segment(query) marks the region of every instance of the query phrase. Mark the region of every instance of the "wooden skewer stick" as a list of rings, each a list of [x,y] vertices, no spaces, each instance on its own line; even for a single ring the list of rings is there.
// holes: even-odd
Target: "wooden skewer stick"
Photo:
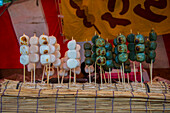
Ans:
[[[110,82],[109,73],[107,71],[108,83]]]
[[[45,65],[43,71],[42,79],[41,84],[43,82],[45,71]]]
[[[48,84],[50,80],[50,72],[51,64],[49,62],[49,67],[48,78]]]
[[[34,62],[34,85],[35,83],[35,74],[36,64]]]
[[[101,82],[101,86],[102,84],[102,69],[100,64],[100,72]]]
[[[112,85],[111,73],[111,69],[109,67],[109,72],[110,78],[110,82]]]
[[[153,64],[153,60],[151,60],[150,70],[150,74],[151,84],[152,86],[152,76]]]
[[[95,87],[96,85],[96,61],[95,63]]]
[[[76,78],[75,67],[74,70],[74,83],[76,83]]]
[[[122,71],[123,77],[123,81],[125,84],[125,80],[124,67],[124,63],[122,63],[122,69],[123,73]]]
[[[30,80],[31,84],[33,80],[33,70],[31,70],[31,82]]]
[[[129,73],[127,73],[128,82],[129,84]]]
[[[97,34],[95,30],[95,36]]]
[[[135,64],[135,60],[133,63],[134,71],[135,83],[137,82],[136,75],[136,71]]]
[[[103,74],[105,83],[107,83],[106,80],[105,73],[103,69]]]
[[[89,76],[89,83],[91,83],[91,75],[90,70],[90,66],[88,66]]]
[[[64,77],[65,73],[65,69],[62,77],[61,84],[63,84]]]
[[[120,84],[120,80],[119,69],[117,69],[118,77],[119,82]]]
[[[57,72],[58,84],[60,83],[60,79],[59,72],[59,67],[57,67]]]
[[[141,84],[143,87],[142,81],[142,77],[143,79],[142,74],[142,63],[140,63],[140,70],[141,80]]]
[[[23,81],[25,84],[25,64],[24,66],[24,70]]]
[[[122,84],[123,82],[123,76],[122,71],[122,67],[120,65],[121,76],[122,80]]]
[[[71,84],[71,68],[70,71],[69,80],[69,84]]]

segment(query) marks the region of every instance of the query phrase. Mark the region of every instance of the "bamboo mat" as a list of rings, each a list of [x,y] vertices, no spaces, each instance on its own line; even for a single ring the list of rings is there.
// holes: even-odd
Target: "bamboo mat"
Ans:
[[[158,113],[162,112],[166,113],[170,113],[170,102],[169,85],[162,83],[157,83],[155,82],[152,86],[148,83],[149,89],[147,89],[147,85],[143,83],[143,89],[141,84],[130,83],[132,85],[119,83],[117,84],[111,84],[113,85],[108,84],[98,85],[95,88],[94,84],[69,84],[71,85],[65,84],[61,85],[57,84],[53,84],[48,85],[44,84],[36,84],[29,83],[23,84],[22,82],[5,80],[1,85],[1,93],[0,91],[1,99],[1,112],[14,113],[14,112],[23,113],[128,113],[126,112],[135,113],[142,113],[146,112],[151,113]],[[156,88],[160,88],[159,90]],[[148,92],[150,89],[150,93]],[[133,86],[133,91],[132,89]]]

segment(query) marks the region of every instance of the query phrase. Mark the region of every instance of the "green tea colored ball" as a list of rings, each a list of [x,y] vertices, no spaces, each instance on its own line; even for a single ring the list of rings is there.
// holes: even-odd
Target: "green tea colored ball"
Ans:
[[[106,49],[104,47],[100,47],[96,49],[96,55],[99,56],[104,56],[106,53]]]
[[[139,34],[135,36],[134,42],[137,44],[144,44],[144,36],[140,34]]]
[[[92,51],[95,52],[96,52],[96,48],[97,48],[94,44],[92,47]]]
[[[127,41],[130,43],[134,43],[134,41],[135,35],[132,33],[127,36]]]
[[[126,62],[128,58],[128,54],[126,53],[122,53],[118,55],[118,58],[119,62],[124,63],[122,62]]]
[[[85,64],[88,65],[92,65],[93,63],[93,62],[92,58],[85,58]]]
[[[97,35],[96,35],[92,37],[92,43],[95,44],[97,38],[98,40],[99,36]]]
[[[128,50],[131,51],[135,51],[135,43],[129,43],[128,46]]]
[[[143,53],[137,53],[136,56],[136,61],[141,62],[145,61],[145,54]]]
[[[100,37],[101,38],[96,39],[96,43],[95,43],[97,47],[104,47],[105,45],[105,40],[104,39]]]
[[[106,58],[107,60],[111,60],[113,57],[112,52],[111,51],[107,51],[106,54]]]
[[[116,37],[113,41],[114,46],[117,46],[118,45],[117,40],[117,39]]]
[[[120,44],[125,44],[126,42],[126,37],[123,35],[119,35],[117,38],[117,43]]]
[[[122,44],[118,45],[118,51],[119,53],[126,52],[127,52],[127,45],[125,44]]]
[[[156,52],[154,50],[150,50],[148,55],[150,58],[151,59],[155,59],[156,55]]]
[[[132,61],[136,61],[136,53],[134,52],[130,52],[129,55],[129,59]]]
[[[150,41],[156,41],[157,39],[157,35],[155,31],[153,30],[151,30],[150,34],[149,32],[149,37]]]
[[[157,46],[157,43],[154,41],[150,41],[149,48],[151,50],[155,50]]]
[[[85,42],[87,43],[84,43],[84,50],[91,50],[91,44],[89,42]]]
[[[105,46],[105,49],[109,51],[112,51],[112,45],[111,44],[107,42]]]
[[[136,52],[139,53],[146,51],[145,50],[145,45],[143,44],[136,44],[135,49]]]
[[[151,60],[152,60],[153,64],[155,61],[155,59],[151,59],[150,58],[147,54],[146,57],[146,61],[145,59],[146,63],[151,63]]]
[[[96,64],[99,65],[105,65],[106,63],[106,58],[102,56],[100,56],[96,58]]]
[[[91,50],[85,50],[85,54],[84,52],[85,56],[86,57],[91,57],[92,54]]]

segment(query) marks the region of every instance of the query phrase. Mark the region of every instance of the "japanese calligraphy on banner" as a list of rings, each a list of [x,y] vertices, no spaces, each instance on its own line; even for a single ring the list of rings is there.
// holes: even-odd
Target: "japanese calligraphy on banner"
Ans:
[[[96,31],[101,34],[101,37],[111,39],[115,38],[119,33],[126,35],[130,34],[130,29],[132,29],[134,34],[135,33],[139,32],[142,34],[146,36],[148,36],[149,32],[150,32],[151,28],[154,28],[156,32],[160,35],[168,33],[170,33],[170,1],[168,0],[61,0],[62,12],[64,16],[63,23],[64,32],[65,36],[69,39],[71,39],[72,35],[77,41],[85,41],[86,39],[91,40],[92,36],[94,36],[95,32]]]

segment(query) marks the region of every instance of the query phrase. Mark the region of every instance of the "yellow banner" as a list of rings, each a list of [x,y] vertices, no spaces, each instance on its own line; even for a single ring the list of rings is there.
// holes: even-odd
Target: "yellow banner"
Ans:
[[[131,28],[134,34],[138,32],[144,35],[144,36],[148,36],[151,29],[152,28],[154,28],[158,35],[167,34],[165,33],[170,33],[170,1],[168,0],[61,0],[62,12],[64,16],[63,23],[64,34],[69,40],[73,35],[73,38],[79,41],[91,40],[92,36],[94,36],[96,30],[97,34],[101,33],[101,37],[110,39],[114,39],[120,32],[124,35],[129,35],[130,31]]]

